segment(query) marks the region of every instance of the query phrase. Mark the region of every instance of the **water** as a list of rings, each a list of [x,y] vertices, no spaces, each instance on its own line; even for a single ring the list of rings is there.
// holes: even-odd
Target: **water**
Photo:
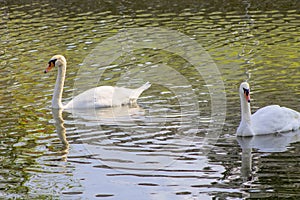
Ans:
[[[237,92],[240,82],[248,79],[252,90],[252,110],[271,104],[278,104],[298,110],[300,92],[299,54],[300,32],[299,3],[295,1],[263,2],[234,1],[164,2],[124,1],[119,2],[97,1],[90,2],[72,1],[51,2],[47,1],[2,1],[1,12],[0,87],[1,129],[0,196],[5,199],[202,199],[299,198],[299,132],[250,138],[235,138],[235,132],[240,120],[239,98]],[[68,113],[50,109],[56,74],[55,70],[45,75],[43,71],[48,61],[55,54],[64,54],[69,61],[63,97],[66,103],[74,94],[96,85],[116,85],[134,88],[147,81],[152,81],[152,87],[141,95],[138,107],[128,107]],[[92,54],[99,46],[103,54]],[[113,58],[106,66],[102,63]],[[213,70],[216,65],[220,76]],[[108,46],[102,45],[108,41]]]

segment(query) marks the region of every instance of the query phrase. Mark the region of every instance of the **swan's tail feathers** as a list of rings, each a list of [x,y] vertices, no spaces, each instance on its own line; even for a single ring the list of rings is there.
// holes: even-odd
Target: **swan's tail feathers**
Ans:
[[[138,88],[134,90],[130,96],[130,100],[132,101],[136,101],[141,94],[143,93],[143,91],[147,90],[151,85],[151,83],[150,82],[146,82],[145,84]]]

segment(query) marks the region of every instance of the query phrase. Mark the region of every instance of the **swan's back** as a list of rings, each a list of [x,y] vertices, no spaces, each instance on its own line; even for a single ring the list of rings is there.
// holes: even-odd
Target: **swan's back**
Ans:
[[[138,88],[134,89],[130,89],[122,87],[104,86],[102,86],[90,89],[74,97],[65,107],[65,109],[80,108],[101,108],[106,107],[119,106],[136,103],[137,100],[141,93],[150,87],[152,85],[148,82],[142,86]]]
[[[254,131],[256,135],[260,135],[272,133],[284,132],[298,129],[300,126],[300,113],[294,110],[285,107],[281,107],[277,105],[269,105],[271,106],[267,106],[260,109],[251,116],[251,124]]]

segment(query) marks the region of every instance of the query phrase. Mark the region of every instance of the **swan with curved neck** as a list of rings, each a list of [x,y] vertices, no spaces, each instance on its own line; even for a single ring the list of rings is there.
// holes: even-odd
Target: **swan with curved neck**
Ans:
[[[67,62],[64,56],[60,55],[54,55],[50,60],[47,67],[44,72],[47,73],[56,66],[58,68],[58,72],[53,94],[52,101],[52,108],[67,109],[93,108],[106,107],[119,106],[131,104],[135,104],[138,98],[142,93],[152,85],[148,82],[140,87],[135,89],[130,89],[121,87],[103,86],[92,88],[76,96],[69,102],[65,105],[62,104],[62,96],[65,78],[66,72]]]
[[[247,82],[243,82],[240,86],[239,90],[241,105],[241,121],[236,133],[239,136],[248,136],[261,135],[275,133],[291,131],[299,129],[300,125],[300,113],[296,111],[289,108],[283,107],[276,105],[272,105],[261,108],[251,115],[250,100],[250,87]]]

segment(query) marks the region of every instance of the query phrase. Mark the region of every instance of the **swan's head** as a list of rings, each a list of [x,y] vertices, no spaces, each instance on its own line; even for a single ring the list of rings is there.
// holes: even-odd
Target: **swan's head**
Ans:
[[[67,64],[65,57],[61,55],[56,55],[54,56],[50,59],[48,63],[48,67],[45,69],[44,73],[45,73],[49,72],[52,68],[56,66],[60,67],[62,66],[66,66],[66,62]]]
[[[239,90],[239,91],[241,98],[245,98],[245,99],[249,104],[250,102],[250,87],[248,83],[246,82],[242,82],[244,83],[241,83]]]

